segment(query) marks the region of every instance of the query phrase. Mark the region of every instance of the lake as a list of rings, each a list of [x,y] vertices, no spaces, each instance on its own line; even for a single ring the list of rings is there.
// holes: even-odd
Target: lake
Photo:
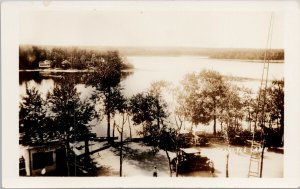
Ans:
[[[255,91],[257,91],[259,87],[263,68],[263,63],[248,62],[211,59],[203,57],[191,56],[176,56],[172,57],[154,56],[147,57],[143,56],[134,56],[126,58],[135,67],[133,74],[129,76],[122,83],[125,89],[125,93],[130,96],[131,95],[149,88],[151,82],[157,80],[166,80],[176,85],[183,79],[186,74],[194,72],[199,72],[205,69],[211,69],[217,71],[226,76],[241,77],[245,78],[241,84]],[[280,79],[284,77],[283,64],[274,63],[270,64],[269,73],[269,79]]]
[[[235,81],[238,85],[242,85],[251,89],[256,93],[259,88],[263,67],[263,63],[241,61],[235,60],[230,60],[210,59],[205,57],[195,56],[171,56],[173,57],[165,56],[130,56],[125,59],[134,66],[133,72],[124,79],[121,84],[124,89],[124,94],[129,97],[139,92],[147,90],[150,86],[151,82],[160,80],[164,80],[169,82],[176,86],[183,79],[186,74],[194,72],[199,72],[205,69],[211,69],[220,72],[222,75],[227,76],[242,78],[242,80]],[[50,77],[39,79],[38,82],[31,75],[37,74],[33,72],[26,72],[26,79],[20,77],[20,96],[25,95],[25,82],[27,82],[28,86],[35,86],[42,94],[45,98],[46,93],[53,88],[55,81]],[[282,79],[284,76],[284,64],[272,63],[269,68],[269,79]],[[92,90],[91,87],[86,88],[83,84],[76,86],[81,93],[81,98],[88,97]],[[96,123],[101,125],[101,127],[95,127],[95,132],[100,135],[105,134],[105,120],[100,123]]]

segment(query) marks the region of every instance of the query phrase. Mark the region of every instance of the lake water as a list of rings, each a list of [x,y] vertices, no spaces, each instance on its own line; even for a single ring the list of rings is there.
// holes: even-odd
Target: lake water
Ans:
[[[219,72],[223,75],[230,76],[248,78],[239,83],[256,91],[257,91],[259,87],[263,68],[263,63],[259,63],[236,61],[209,59],[204,57],[194,56],[175,56],[171,57],[153,56],[149,57],[139,56],[126,57],[128,61],[133,64],[135,69],[132,75],[127,78],[122,83],[125,89],[125,93],[130,96],[146,89],[149,87],[151,82],[157,80],[166,80],[176,85],[183,79],[186,74],[194,72],[199,72],[205,69],[211,69]],[[270,64],[269,71],[269,79],[280,79],[284,77],[283,64]]]
[[[174,56],[170,57],[162,56],[131,56],[126,58],[134,67],[133,73],[125,78],[121,83],[121,84],[124,89],[124,94],[129,97],[139,92],[144,91],[150,87],[151,82],[160,80],[164,80],[169,82],[176,86],[183,79],[186,74],[194,72],[199,72],[205,69],[211,69],[217,71],[226,76],[241,77],[246,79],[235,81],[238,85],[242,85],[251,89],[256,93],[259,88],[263,67],[263,63],[246,62],[238,61],[224,60],[210,59],[198,56]],[[54,84],[54,80],[50,78],[42,79],[38,82],[30,78],[25,80],[29,86],[34,86],[45,96],[47,92],[53,88]],[[269,70],[269,79],[282,79],[284,76],[284,64],[271,63]],[[81,97],[84,98],[88,96],[92,90],[91,87],[87,88],[82,84],[77,86],[78,90],[82,93]],[[100,135],[100,133],[105,133],[105,122],[103,121],[100,123],[96,123],[101,125],[101,127],[96,127],[95,132]],[[20,96],[25,95],[25,82],[20,82]],[[31,75],[31,72],[27,73]]]

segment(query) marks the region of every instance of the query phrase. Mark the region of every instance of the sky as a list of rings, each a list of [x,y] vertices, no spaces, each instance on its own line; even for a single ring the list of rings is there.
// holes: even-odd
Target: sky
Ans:
[[[161,47],[198,47],[221,48],[266,48],[271,12],[257,12],[249,11],[247,12],[229,11],[155,11],[151,10],[145,11],[132,10],[128,11],[73,11],[67,10],[65,11],[28,11],[20,13],[20,21],[19,36],[20,44],[50,45],[101,46]],[[277,11],[274,15],[274,22],[272,42],[272,48],[283,48],[284,40],[283,14]]]

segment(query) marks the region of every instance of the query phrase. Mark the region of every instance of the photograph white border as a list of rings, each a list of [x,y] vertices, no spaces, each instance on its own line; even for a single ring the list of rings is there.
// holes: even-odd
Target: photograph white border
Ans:
[[[298,122],[300,103],[299,99],[300,95],[299,83],[300,77],[300,1],[239,1],[153,1],[63,1],[61,2],[44,0],[46,1],[10,1],[2,2],[1,7],[1,53],[2,119],[2,186],[13,188],[90,188],[110,187],[153,188],[161,187],[165,188],[192,187],[215,187],[213,188],[222,187],[252,187],[278,187],[282,188],[291,187],[300,187],[300,167],[300,139],[299,135],[300,131]],[[18,53],[19,47],[19,12],[24,11],[74,10],[95,10],[99,11],[104,10],[110,11],[117,10],[137,10],[135,9],[148,10],[173,10],[188,11],[192,10],[221,11],[283,11],[285,15],[285,34],[284,38],[285,50],[285,63],[284,67],[285,87],[285,126],[284,169],[284,178],[253,179],[243,178],[203,178],[199,177],[195,178],[158,178],[134,177],[123,178],[113,177],[32,177],[19,177],[18,169],[19,147],[18,129],[19,85]]]

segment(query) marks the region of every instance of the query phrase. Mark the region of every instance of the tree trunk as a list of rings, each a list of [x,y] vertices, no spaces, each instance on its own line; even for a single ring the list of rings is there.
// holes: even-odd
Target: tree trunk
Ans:
[[[250,110],[248,115],[249,125],[249,130],[251,133],[251,115]]]
[[[220,123],[221,128],[221,132],[223,132],[223,122]]]
[[[168,159],[170,174],[170,177],[172,177],[172,170],[170,157],[166,148],[165,147],[165,151]]]
[[[114,140],[115,134],[115,121],[113,125],[113,130],[112,137]]]
[[[260,176],[259,174],[260,178],[262,178],[263,167],[264,153],[265,147],[264,142],[266,141],[263,141],[263,145],[261,155],[260,169]]]
[[[159,98],[157,95],[157,102],[156,100],[157,110],[156,114],[158,114],[156,116],[158,129],[160,129],[160,110],[158,98]]]
[[[176,165],[176,177],[178,177],[178,165],[179,161],[178,156],[178,148],[176,151],[176,160],[177,158]]]
[[[284,135],[284,120],[281,116],[280,121],[280,133],[283,138]]]
[[[238,130],[237,129],[237,118],[235,116],[234,121],[234,131]]]
[[[214,113],[213,119],[214,119],[213,132],[214,136],[216,136],[216,115]],[[214,111],[215,111],[215,110],[214,109]]]
[[[110,114],[108,111],[107,116],[107,139],[109,143],[111,142],[110,131]]]
[[[130,135],[130,139],[132,139],[132,133],[130,121],[129,116],[128,117],[128,122]]]
[[[214,123],[213,128],[213,135],[216,136],[216,102],[214,98],[214,103],[213,116]]]
[[[123,156],[123,152],[122,154],[123,150],[122,147],[123,149],[123,127],[122,125],[122,130],[120,134],[121,134],[120,138],[121,136],[120,143],[120,177],[122,177],[122,170]]]
[[[67,176],[70,176],[70,171],[69,160],[69,156],[71,149],[70,151],[69,136],[70,135],[66,134],[66,145],[65,143],[66,147],[66,160],[67,172]]]
[[[111,141],[110,132],[110,115],[111,111],[110,111],[111,109],[110,104],[111,90],[109,86],[108,91],[108,96],[106,97],[107,103],[106,112],[107,110],[106,114],[107,112],[107,139],[109,143],[113,142]]]

